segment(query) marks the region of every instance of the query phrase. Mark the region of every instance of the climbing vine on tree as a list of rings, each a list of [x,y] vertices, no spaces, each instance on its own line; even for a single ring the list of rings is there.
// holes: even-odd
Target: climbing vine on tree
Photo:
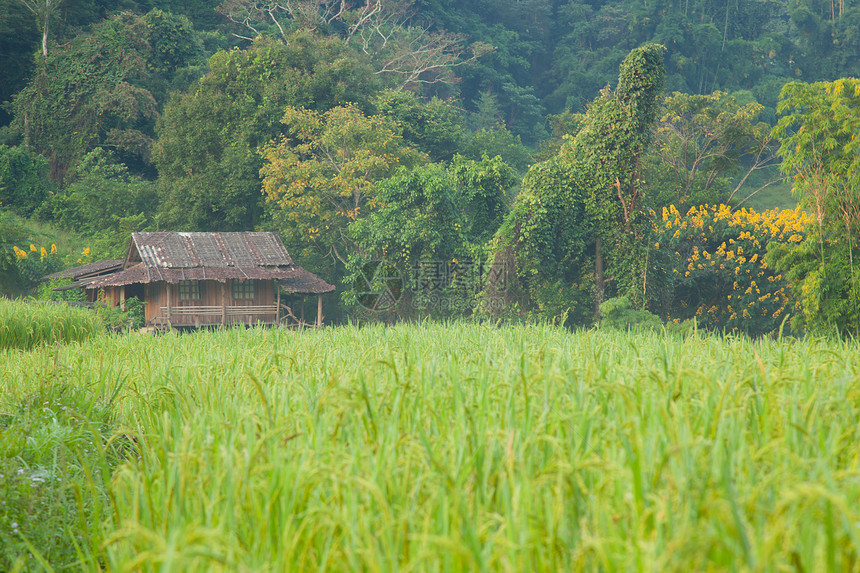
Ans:
[[[643,301],[644,245],[647,219],[640,182],[640,160],[650,140],[664,77],[662,45],[648,44],[630,52],[621,65],[617,87],[614,91],[607,87],[589,107],[582,121],[580,130],[562,146],[557,156],[532,168],[524,180],[523,189],[508,219],[496,238],[497,257],[515,266],[523,303],[543,315],[566,312],[565,299],[579,301],[580,311],[585,292],[591,291],[591,305],[595,315],[608,287],[639,305]],[[559,298],[560,291],[569,293]]]

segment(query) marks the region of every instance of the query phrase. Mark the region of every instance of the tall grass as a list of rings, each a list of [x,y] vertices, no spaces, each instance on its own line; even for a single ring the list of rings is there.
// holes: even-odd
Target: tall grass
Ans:
[[[860,569],[860,386],[857,382],[860,355],[856,343],[820,340],[777,341],[592,331],[572,333],[546,326],[423,325],[294,331],[237,330],[149,337],[99,337],[86,344],[13,355],[0,364],[0,410],[15,411],[5,397],[25,395],[37,378],[60,372],[67,387],[92,393],[97,404],[110,404],[110,431],[100,434],[104,450],[125,443],[113,471],[99,529],[88,523],[77,566],[122,571],[700,571],[847,571]]]
[[[36,346],[61,342],[83,341],[105,331],[102,321],[96,314],[87,309],[70,307],[62,304],[54,304],[36,303],[0,298],[0,350],[7,348],[30,349]]]

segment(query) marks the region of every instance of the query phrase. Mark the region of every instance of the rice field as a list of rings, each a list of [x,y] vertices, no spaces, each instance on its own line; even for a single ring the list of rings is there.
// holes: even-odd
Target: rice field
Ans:
[[[73,307],[57,303],[34,303],[21,300],[12,300],[0,298],[0,348],[16,348],[27,349],[57,342],[72,342],[85,340],[96,335],[104,333],[105,327],[101,319],[90,309]]]
[[[103,335],[75,345],[0,352],[0,570],[144,571],[858,571],[860,544],[860,351],[854,341],[765,339],[592,331],[572,332],[551,327],[429,324],[328,328],[320,331],[232,330],[155,336]]]

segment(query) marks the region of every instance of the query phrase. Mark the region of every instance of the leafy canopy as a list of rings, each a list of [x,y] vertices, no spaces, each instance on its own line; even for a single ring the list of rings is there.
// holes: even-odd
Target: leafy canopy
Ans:
[[[263,209],[259,170],[264,165],[257,148],[285,133],[281,120],[287,106],[323,111],[352,102],[362,109],[369,109],[371,96],[376,92],[376,82],[364,59],[336,38],[318,37],[306,32],[298,32],[290,36],[288,43],[262,38],[244,50],[219,51],[210,60],[210,71],[188,92],[171,99],[157,125],[158,140],[152,153],[163,191],[162,213],[167,224],[200,230],[247,230],[255,227],[261,220]]]
[[[287,128],[287,135],[274,140],[262,148],[261,154],[265,162],[260,172],[263,178],[263,187],[274,221],[289,242],[307,247],[313,246],[319,254],[331,256],[345,264],[349,251],[355,250],[347,231],[350,224],[378,207],[375,184],[394,173],[398,166],[412,167],[426,161],[426,156],[404,144],[396,123],[383,116],[366,116],[356,105],[346,104],[321,113],[303,108],[287,107],[281,121]]]
[[[775,245],[769,254],[772,264],[784,272],[792,282],[795,296],[803,302],[805,325],[812,331],[835,330],[857,334],[860,330],[860,271],[855,264],[860,236],[860,157],[856,135],[860,126],[860,79],[847,78],[832,82],[804,83],[790,83],[782,91],[779,111],[784,114],[774,131],[780,141],[779,153],[784,173],[793,177],[793,192],[798,196],[801,206],[814,218],[805,241],[796,245]]]

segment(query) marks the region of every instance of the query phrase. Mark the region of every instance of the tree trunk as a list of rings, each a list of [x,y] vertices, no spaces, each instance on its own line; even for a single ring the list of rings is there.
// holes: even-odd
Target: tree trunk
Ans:
[[[46,13],[44,21],[42,43],[42,49],[44,58],[47,59],[48,53],[48,38],[49,26],[50,12],[46,8]]]
[[[595,288],[594,309],[595,315],[599,320],[600,316],[600,306],[604,301],[605,282],[604,277],[603,261],[601,247],[601,240],[598,236],[595,243]]]

